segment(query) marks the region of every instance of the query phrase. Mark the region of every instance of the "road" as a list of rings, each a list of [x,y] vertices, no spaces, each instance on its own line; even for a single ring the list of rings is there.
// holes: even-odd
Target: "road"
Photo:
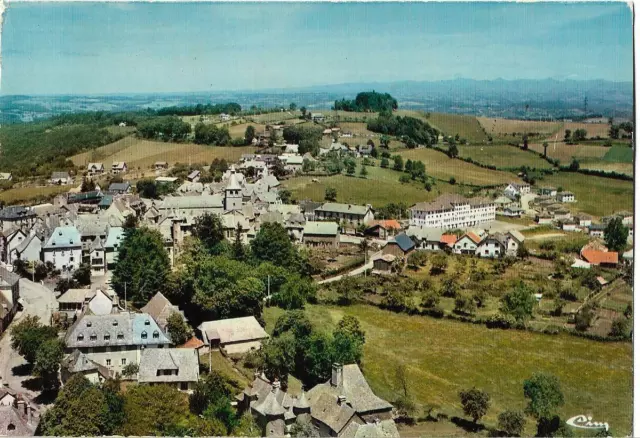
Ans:
[[[52,311],[55,309],[56,301],[52,291],[38,283],[34,283],[26,279],[20,279],[20,295],[23,302],[23,310],[17,313],[7,332],[5,332],[0,340],[0,375],[5,383],[12,389],[25,394],[32,399],[36,397],[39,393],[27,389],[22,386],[23,381],[30,379],[30,375],[22,376],[13,375],[13,368],[26,364],[26,361],[11,348],[11,337],[10,332],[11,328],[27,315],[37,315],[42,323],[49,325],[50,323]]]
[[[368,263],[365,264],[355,269],[344,274],[329,278],[323,280],[318,282],[318,284],[322,284],[329,283],[337,281],[346,276],[353,276],[363,274],[365,270],[373,268],[373,259],[382,253],[382,251],[378,251],[378,252],[368,255]]]

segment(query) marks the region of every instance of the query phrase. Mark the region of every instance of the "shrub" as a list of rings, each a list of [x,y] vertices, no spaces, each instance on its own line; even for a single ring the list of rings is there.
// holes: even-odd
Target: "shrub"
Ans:
[[[514,317],[510,315],[500,314],[495,314],[488,318],[485,324],[489,328],[495,328],[508,329],[516,325],[516,321]]]

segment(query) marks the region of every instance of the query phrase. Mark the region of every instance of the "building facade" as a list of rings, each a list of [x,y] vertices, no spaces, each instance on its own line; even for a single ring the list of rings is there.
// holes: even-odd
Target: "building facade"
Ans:
[[[462,196],[453,194],[446,194],[439,197],[431,203],[419,203],[414,205],[410,210],[411,214],[410,225],[432,228],[454,229],[475,226],[487,222],[495,220],[496,207],[493,201],[487,198],[466,198]]]

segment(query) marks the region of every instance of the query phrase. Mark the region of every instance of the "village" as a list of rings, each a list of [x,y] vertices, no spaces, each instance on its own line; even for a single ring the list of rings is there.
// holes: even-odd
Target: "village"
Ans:
[[[321,267],[312,275],[320,290],[344,283],[347,277],[377,276],[383,281],[422,269],[434,254],[444,254],[452,259],[531,260],[546,249],[535,243],[546,237],[564,239],[568,234],[583,235],[588,243],[563,257],[571,269],[597,269],[600,288],[617,281],[619,269],[633,262],[633,244],[633,214],[623,211],[597,220],[570,207],[577,201],[573,193],[552,187],[535,188],[523,181],[514,181],[480,196],[467,197],[447,192],[428,202],[419,202],[393,217],[380,215],[365,198],[360,204],[337,203],[331,193],[325,194],[325,203],[304,199],[294,201],[282,182],[295,180],[307,168],[337,158],[363,161],[376,154],[373,143],[352,147],[339,140],[352,134],[328,127],[323,134],[333,137],[329,147],[321,148],[315,159],[310,153],[300,154],[298,144],[274,143],[279,126],[269,126],[269,131],[252,139],[257,152],[243,155],[237,163],[215,162],[210,166],[187,166],[178,177],[171,170],[184,165],[155,162],[150,171],[156,176],[145,180],[165,195],[149,197],[139,190],[144,187],[128,180],[129,170],[126,162],[89,163],[81,174],[53,171],[50,184],[70,187],[67,193],[56,196],[52,203],[4,207],[0,212],[1,331],[10,331],[13,318],[41,312],[32,309],[48,303],[42,323],[56,327],[64,342],[64,356],[54,377],[63,387],[77,373],[95,384],[122,378],[128,383],[166,384],[191,395],[212,368],[212,361],[235,364],[239,357],[255,354],[270,337],[264,326],[253,315],[204,321],[193,327],[182,309],[157,290],[149,301],[136,309],[125,295],[116,293],[111,283],[120,252],[130,230],[143,228],[157,231],[174,270],[189,247],[192,234],[203,217],[218,217],[228,244],[249,245],[269,223],[283,228],[294,247],[304,248]],[[400,436],[393,418],[402,417],[398,408],[372,393],[357,363],[334,363],[323,373],[332,376],[326,382],[291,393],[274,377],[268,378],[263,370],[254,368],[251,383],[234,397],[232,404],[239,413],[249,412],[264,436],[284,436],[302,424],[309,424],[322,436]],[[43,412],[32,399],[38,391],[22,392],[6,382],[20,382],[5,373],[0,396],[2,420],[18,427],[19,435],[34,435]],[[168,328],[171,317],[182,320],[190,336],[183,344],[173,341]],[[26,281],[36,286],[46,299],[27,302],[20,295]],[[626,233],[618,248],[607,248],[603,239],[616,227]],[[583,306],[574,306],[570,313],[575,320]],[[456,298],[456,313],[468,313]],[[311,114],[312,121],[323,122],[322,114]],[[271,295],[268,284],[263,292],[266,301]],[[535,293],[536,301],[541,302],[544,293]],[[8,336],[4,335],[4,348],[8,348]],[[5,364],[1,372],[11,373]]]

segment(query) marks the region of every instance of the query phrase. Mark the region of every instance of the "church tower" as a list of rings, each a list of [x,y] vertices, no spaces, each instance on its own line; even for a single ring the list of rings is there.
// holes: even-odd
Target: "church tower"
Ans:
[[[236,173],[235,167],[231,166],[230,170],[230,174],[229,181],[225,190],[224,208],[226,212],[227,211],[240,210],[242,207],[242,189],[238,181],[238,176]]]

